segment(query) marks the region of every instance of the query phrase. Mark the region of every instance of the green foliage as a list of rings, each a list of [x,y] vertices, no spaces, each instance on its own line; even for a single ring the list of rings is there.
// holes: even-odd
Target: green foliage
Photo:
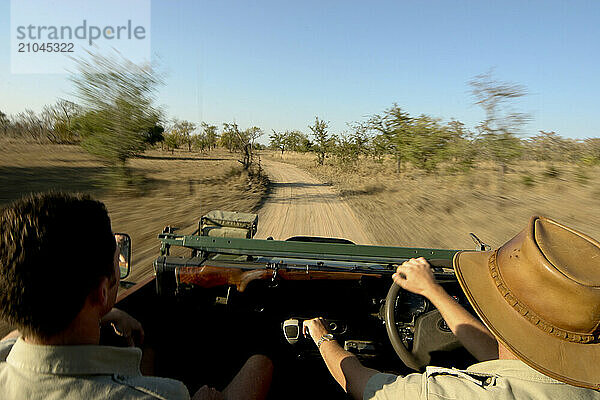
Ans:
[[[592,166],[600,164],[600,138],[590,138],[583,141],[581,161],[586,165]]]
[[[540,131],[538,135],[534,136],[527,140],[524,144],[530,158],[539,161],[577,161],[582,159],[584,147],[581,142],[574,140],[564,138],[552,131],[548,132],[544,131]]]
[[[145,132],[144,133],[144,141],[148,144],[152,146],[165,140],[163,133],[164,133],[164,128],[160,125],[156,125],[152,127],[151,127]]]
[[[285,150],[300,152],[306,152],[311,150],[312,143],[311,143],[306,135],[299,131],[295,130],[287,130],[283,133],[272,130],[273,133],[270,135],[269,148],[280,151],[281,151],[282,156]]]
[[[341,135],[335,138],[336,142],[333,148],[333,153],[337,160],[342,164],[353,164],[357,162],[360,154],[359,147],[354,139],[354,138]]]
[[[320,120],[318,116],[315,118],[315,122],[313,126],[309,125],[309,128],[312,132],[315,141],[313,146],[313,150],[317,153],[317,161],[319,165],[323,165],[325,159],[327,154],[331,152],[334,147],[335,143],[335,139],[328,134],[328,130],[329,124],[323,120]]]
[[[81,146],[91,153],[98,156],[115,165],[124,165],[127,159],[142,152],[146,148],[145,133],[159,122],[159,112],[153,105],[154,95],[161,80],[152,69],[150,65],[138,65],[121,57],[113,58],[106,56],[90,54],[90,59],[78,59],[78,74],[73,74],[69,77],[75,88],[76,95],[82,102],[83,113],[76,120],[77,131],[82,138]]]
[[[60,99],[53,105],[45,106],[42,112],[42,119],[48,123],[49,127],[47,136],[50,141],[56,143],[73,143],[79,140],[74,123],[76,118],[80,115],[81,111],[80,107],[76,104],[70,101]]]
[[[402,167],[402,163],[408,159],[408,151],[411,145],[410,125],[413,120],[408,113],[403,111],[397,104],[393,104],[393,106],[386,110],[381,114],[377,114],[370,117],[366,124],[367,128],[380,134],[380,142],[385,148],[389,152],[394,155],[397,164],[396,171],[401,173]]]
[[[283,133],[277,132],[274,130],[272,130],[273,133],[268,137],[270,138],[269,147],[272,149],[281,151],[282,156],[287,147],[287,144],[285,138],[285,134]]]
[[[207,124],[209,123],[201,122],[201,128],[204,138],[204,144],[209,150],[213,149],[217,146],[219,138],[218,131],[218,126]]]
[[[175,120],[173,124],[172,131],[176,133],[181,145],[185,145],[188,147],[188,151],[191,151],[193,141],[192,134],[196,128],[196,125],[192,122],[184,120]]]
[[[297,130],[292,130],[290,131],[286,130],[284,137],[285,142],[288,149],[292,151],[301,152],[305,152],[310,150],[311,144],[307,136],[303,133]]]
[[[450,131],[444,127],[440,125],[440,121],[426,115],[422,115],[411,121],[410,128],[405,134],[408,144],[405,151],[406,157],[415,167],[428,171],[432,171],[436,168],[437,164],[445,158],[446,154],[446,148],[452,137]]]
[[[166,148],[166,149],[171,151],[173,152],[174,150],[179,148],[181,142],[181,138],[179,136],[177,132],[172,131],[164,135],[164,139],[163,144]]]

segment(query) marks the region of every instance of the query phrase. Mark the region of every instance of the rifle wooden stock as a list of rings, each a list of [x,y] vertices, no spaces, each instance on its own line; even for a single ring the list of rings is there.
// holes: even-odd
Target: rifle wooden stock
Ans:
[[[276,279],[291,280],[358,280],[365,276],[376,277],[381,278],[383,274],[358,272],[318,271],[287,269],[280,269],[276,270],[265,268],[245,270],[239,268],[221,267],[205,265],[198,267],[177,267],[175,272],[178,283],[194,285],[204,288],[209,288],[226,285],[235,285],[239,292],[243,292],[249,283],[255,280],[270,279],[275,275]]]

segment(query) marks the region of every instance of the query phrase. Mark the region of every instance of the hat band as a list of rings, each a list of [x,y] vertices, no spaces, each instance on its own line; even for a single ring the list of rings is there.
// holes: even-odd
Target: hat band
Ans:
[[[490,257],[488,262],[490,273],[498,289],[506,301],[510,305],[529,322],[548,334],[552,335],[564,341],[579,343],[591,343],[597,341],[597,336],[592,334],[586,334],[574,333],[557,327],[544,320],[533,312],[524,304],[518,300],[508,288],[499,271],[497,263],[497,257],[498,249]]]

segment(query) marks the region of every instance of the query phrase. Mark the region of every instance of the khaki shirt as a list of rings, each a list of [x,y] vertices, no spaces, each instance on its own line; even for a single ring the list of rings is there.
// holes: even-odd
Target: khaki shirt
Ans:
[[[564,399],[575,400],[600,399],[600,392],[590,389],[576,387],[555,380],[537,371],[518,360],[494,360],[474,364],[466,370],[462,370],[434,367],[427,367],[426,372],[422,374],[411,374],[404,377],[381,373],[375,375],[368,381],[363,395],[363,399],[432,399],[439,400],[462,399],[493,399],[497,400],[526,399]]]
[[[125,348],[89,345],[75,346],[45,346],[28,344],[19,338],[0,342],[0,399],[141,399],[190,399],[188,391],[183,383],[172,379],[142,376],[140,372],[141,350],[137,348]]]

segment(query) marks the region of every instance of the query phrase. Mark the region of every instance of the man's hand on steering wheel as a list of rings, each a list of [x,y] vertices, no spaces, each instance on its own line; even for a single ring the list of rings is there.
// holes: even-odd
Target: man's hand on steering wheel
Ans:
[[[401,265],[397,267],[396,273],[392,275],[393,281],[402,288],[413,293],[429,298],[429,294],[439,286],[435,281],[433,273],[429,264],[423,257],[421,257],[416,259],[412,258]]]

